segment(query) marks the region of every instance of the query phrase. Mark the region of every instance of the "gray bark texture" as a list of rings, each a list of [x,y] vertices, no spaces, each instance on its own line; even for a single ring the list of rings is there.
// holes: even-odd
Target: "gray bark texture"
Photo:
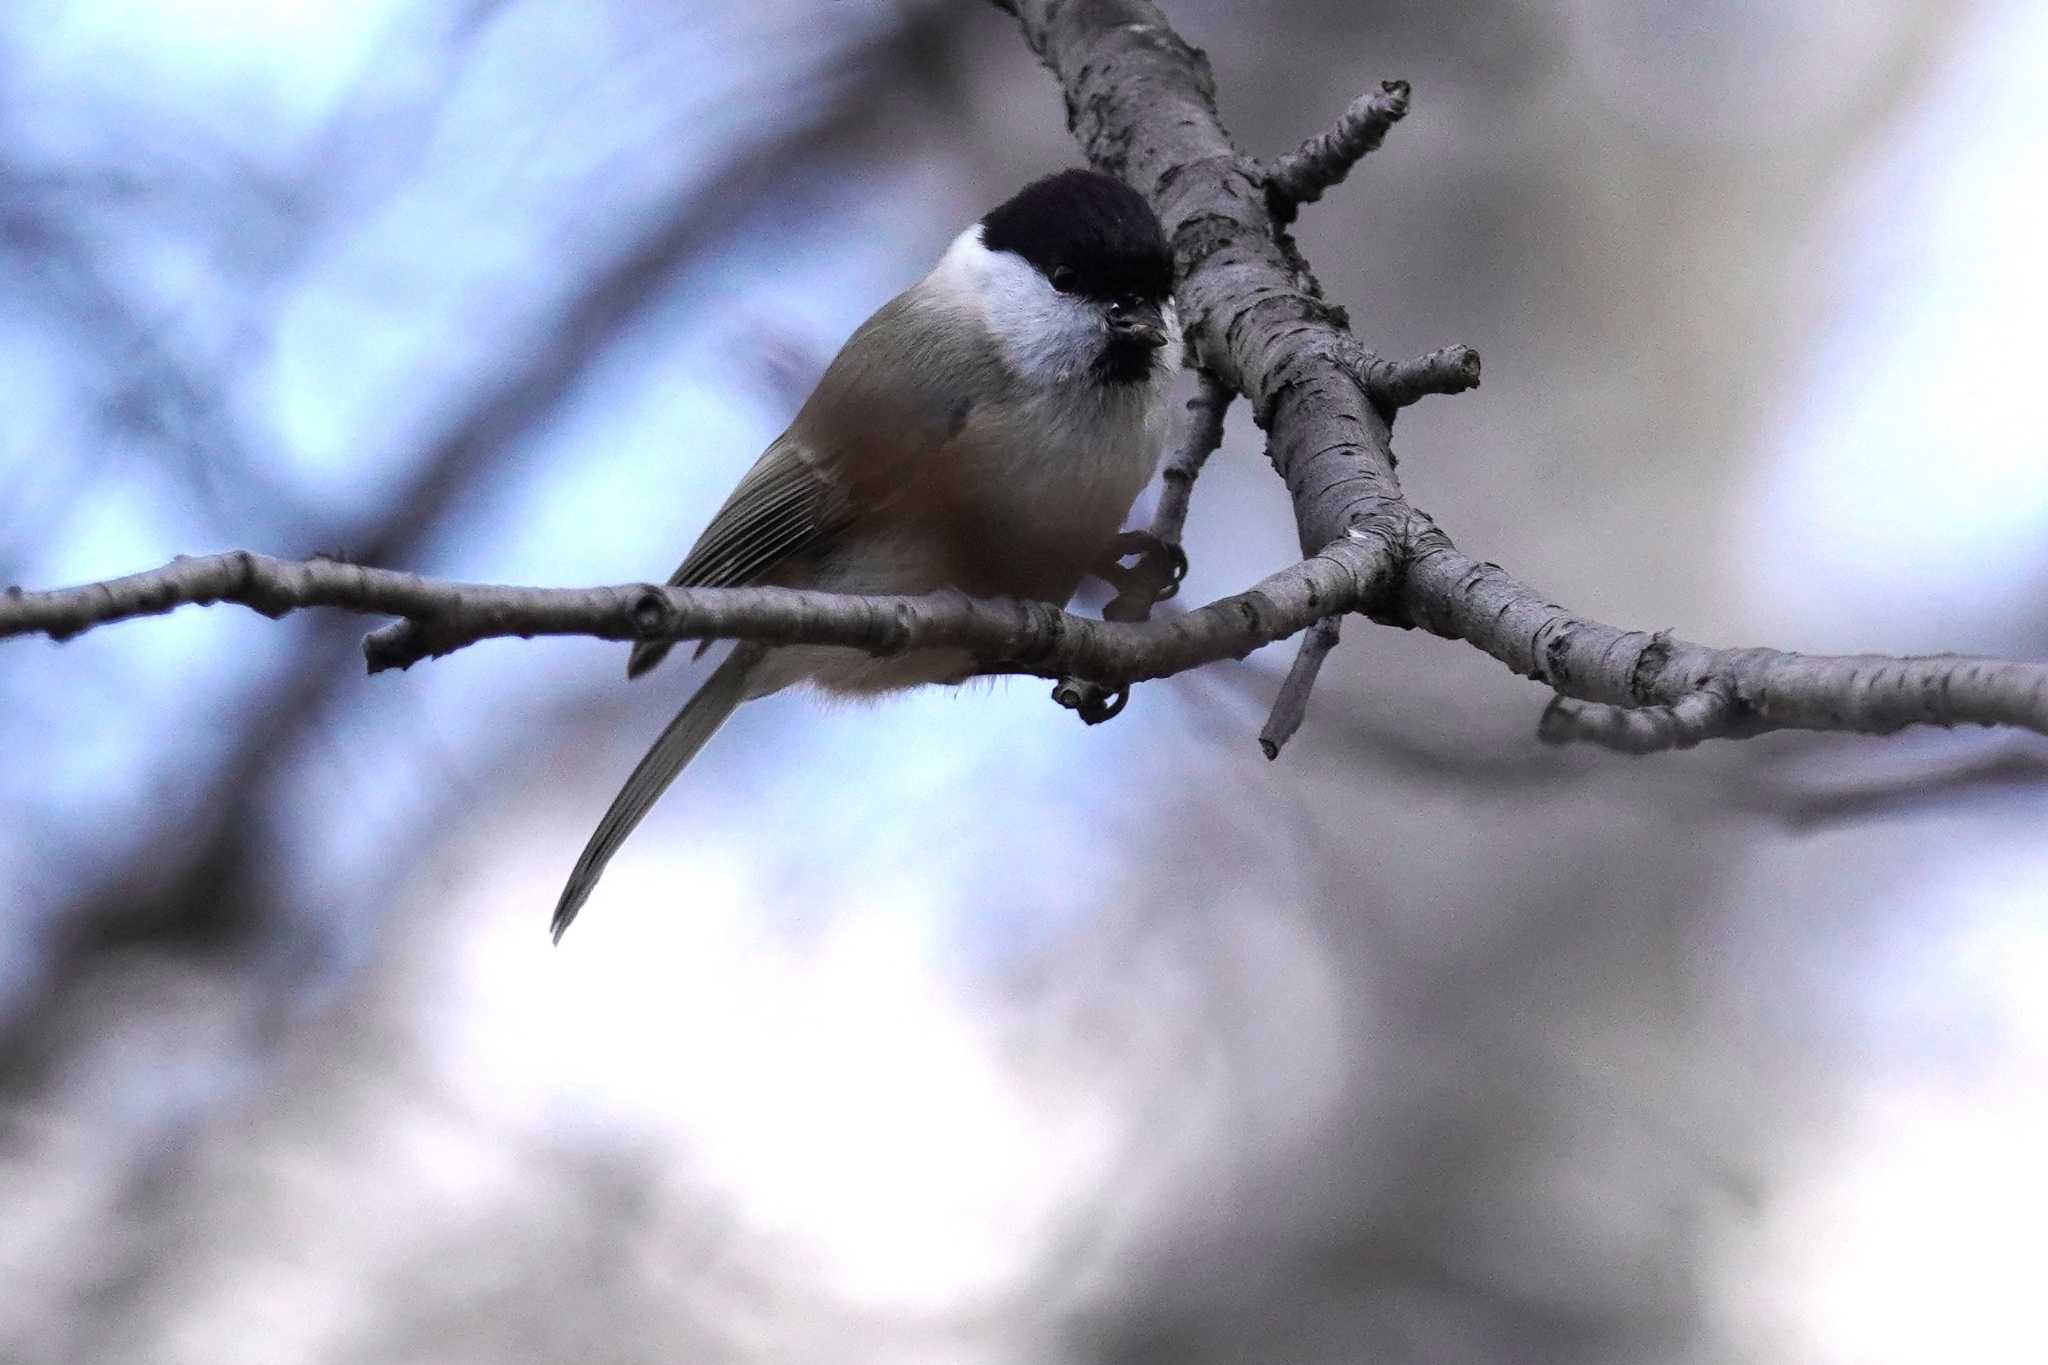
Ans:
[[[1178,577],[1158,556],[1139,566],[1139,581],[1167,588],[1121,594],[1110,621],[1095,621],[1038,604],[973,601],[953,593],[914,598],[860,598],[762,588],[689,590],[640,585],[574,590],[467,585],[329,560],[288,562],[246,552],[191,559],[102,584],[0,597],[0,635],[43,633],[60,639],[100,624],[189,604],[232,600],[272,615],[314,605],[400,617],[364,641],[371,671],[408,664],[496,635],[576,634],[623,640],[720,638],[849,645],[884,653],[940,643],[972,649],[983,671],[1066,679],[1057,693],[1089,719],[1106,719],[1105,692],[1249,652],[1319,624],[1265,737],[1269,753],[1300,723],[1311,683],[1344,614],[1468,642],[1557,694],[1541,725],[1542,737],[1644,752],[1784,728],[1885,733],[1909,725],[2006,724],[2048,733],[2048,665],[1965,657],[1802,656],[1770,649],[1718,649],[1590,621],[1552,603],[1498,567],[1467,556],[1402,492],[1390,439],[1395,411],[1429,393],[1454,393],[1478,384],[1479,355],[1456,345],[1407,362],[1382,360],[1356,340],[1344,309],[1328,300],[1285,228],[1299,208],[1339,181],[1408,109],[1407,85],[1391,80],[1353,104],[1333,129],[1269,164],[1241,154],[1218,121],[1211,67],[1148,0],[999,0],[1063,88],[1070,127],[1091,163],[1131,184],[1154,204],[1176,250],[1179,304],[1204,388],[1188,452],[1175,462],[1153,549],[1175,557],[1186,500],[1230,394],[1244,395],[1291,496],[1304,559],[1243,592],[1162,620],[1138,620]]]

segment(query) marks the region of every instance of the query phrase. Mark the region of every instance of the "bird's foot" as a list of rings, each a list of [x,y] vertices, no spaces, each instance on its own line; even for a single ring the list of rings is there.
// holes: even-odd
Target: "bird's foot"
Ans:
[[[1153,606],[1176,595],[1189,567],[1186,554],[1178,543],[1168,543],[1147,529],[1121,532],[1113,543],[1113,557],[1096,572],[1117,594],[1102,612],[1107,621],[1139,621],[1147,618]],[[1127,566],[1124,560],[1136,560]]]

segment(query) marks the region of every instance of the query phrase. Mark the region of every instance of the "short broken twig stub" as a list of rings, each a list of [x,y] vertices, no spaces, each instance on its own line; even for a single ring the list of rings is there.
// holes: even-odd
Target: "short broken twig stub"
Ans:
[[[1277,158],[1267,170],[1266,184],[1273,211],[1282,223],[1291,221],[1300,205],[1313,202],[1345,177],[1356,162],[1380,146],[1392,125],[1407,114],[1412,89],[1405,80],[1386,80],[1376,89],[1356,98],[1331,129],[1304,142],[1297,150]]]

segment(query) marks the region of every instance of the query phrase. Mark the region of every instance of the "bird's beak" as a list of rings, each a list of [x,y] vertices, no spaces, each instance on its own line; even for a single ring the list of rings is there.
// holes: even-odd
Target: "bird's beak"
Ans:
[[[1167,344],[1167,336],[1162,309],[1157,303],[1134,302],[1112,306],[1110,313],[1110,324],[1114,335],[1119,341],[1148,349],[1159,349]]]

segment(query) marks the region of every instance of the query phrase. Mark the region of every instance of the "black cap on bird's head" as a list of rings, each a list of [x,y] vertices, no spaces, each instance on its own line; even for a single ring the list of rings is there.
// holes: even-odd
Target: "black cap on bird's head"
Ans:
[[[1107,303],[1133,300],[1152,305],[1164,304],[1172,291],[1173,259],[1164,231],[1149,205],[1137,192],[1113,177],[1089,170],[1071,169],[1036,180],[982,217],[982,243],[990,251],[1010,251],[1030,263],[1058,290]]]

